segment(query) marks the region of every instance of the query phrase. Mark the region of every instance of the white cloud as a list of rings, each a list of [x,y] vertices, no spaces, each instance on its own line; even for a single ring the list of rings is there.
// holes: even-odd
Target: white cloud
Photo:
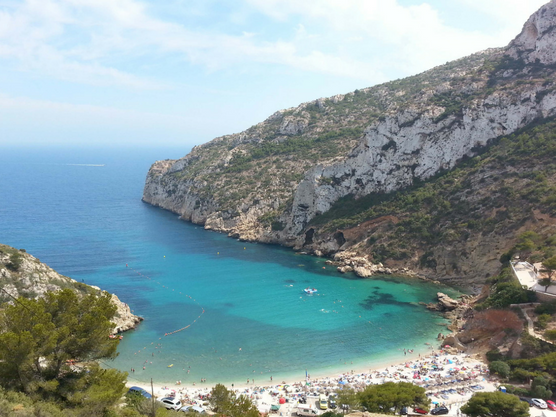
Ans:
[[[499,21],[512,22],[491,34],[452,28],[444,23],[436,10],[426,3],[405,7],[396,0],[326,0],[310,1],[288,0],[244,0],[244,4],[278,21],[282,28],[280,39],[247,30],[237,36],[222,32],[193,30],[182,25],[154,17],[149,4],[136,0],[27,0],[17,6],[0,11],[0,57],[14,62],[22,69],[69,81],[101,85],[120,85],[135,88],[165,88],[165,83],[137,75],[136,71],[118,68],[115,57],[124,62],[137,58],[154,61],[165,56],[181,56],[191,63],[214,71],[239,65],[246,68],[258,63],[273,64],[301,70],[357,79],[369,84],[386,80],[388,73],[411,74],[482,49],[506,44],[518,31],[510,33],[507,28],[524,19],[545,0],[454,0],[481,13],[499,16]],[[290,24],[292,15],[302,21]]]
[[[367,53],[367,59],[359,58],[361,69],[372,62],[375,73],[382,73],[392,68],[414,72],[491,47],[505,46],[510,40],[518,34],[527,17],[547,0],[453,0],[480,13],[498,17],[494,30],[487,34],[472,30],[456,29],[445,24],[436,10],[424,1],[421,5],[403,6],[396,0],[321,0],[317,3],[313,2],[293,0],[245,0],[259,11],[279,21],[286,22],[295,17],[301,20],[307,32],[325,27],[332,35],[326,39],[326,44],[344,52],[353,57]],[[350,51],[348,44],[354,40],[358,42]],[[352,64],[357,64],[357,59],[352,59]]]

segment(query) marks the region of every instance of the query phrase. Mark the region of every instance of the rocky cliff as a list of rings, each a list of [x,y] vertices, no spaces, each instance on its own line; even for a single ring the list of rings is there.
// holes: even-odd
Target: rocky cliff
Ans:
[[[244,132],[221,137],[195,148],[181,160],[156,161],[148,173],[143,196],[143,201],[179,213],[183,218],[240,239],[283,244],[298,249],[331,255],[348,249],[376,264],[381,261],[396,265],[396,257],[380,255],[379,245],[385,245],[383,232],[368,224],[393,224],[404,219],[372,215],[360,218],[362,223],[334,229],[330,212],[339,213],[346,199],[356,201],[375,196],[372,204],[409,187],[415,187],[457,167],[463,162],[480,154],[500,138],[529,128],[556,115],[556,86],[554,78],[556,67],[556,0],[538,10],[526,23],[522,32],[505,48],[487,50],[433,69],[419,75],[342,95],[321,99],[279,112]],[[515,237],[507,234],[503,237],[478,236],[474,248],[486,246],[466,268],[460,269],[462,253],[440,246],[412,245],[406,260],[412,268],[424,268],[437,278],[466,278],[477,281],[496,269],[498,256],[494,246],[506,246],[502,240]],[[434,262],[422,262],[423,256],[434,248]],[[464,245],[457,248],[465,253],[469,248]]]
[[[12,298],[21,296],[29,298],[37,298],[43,296],[46,292],[69,288],[84,294],[101,291],[100,288],[81,283],[60,274],[24,251],[0,244],[0,283],[3,290],[0,294],[0,302],[9,302]],[[114,317],[114,333],[119,333],[133,328],[144,319],[131,313],[129,306],[113,294],[112,301],[117,307],[116,317]]]

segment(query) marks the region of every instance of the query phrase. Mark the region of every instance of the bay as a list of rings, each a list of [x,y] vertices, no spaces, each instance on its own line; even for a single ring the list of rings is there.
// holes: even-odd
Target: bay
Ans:
[[[26,250],[64,275],[115,293],[145,320],[135,331],[127,332],[120,344],[118,358],[104,365],[128,371],[135,369],[130,378],[139,382],[154,381],[189,383],[206,379],[209,385],[219,382],[243,382],[248,378],[261,382],[283,378],[304,378],[306,370],[313,375],[328,374],[400,360],[404,357],[402,349],[426,350],[447,321],[425,309],[419,302],[433,302],[439,287],[425,282],[392,277],[362,279],[338,273],[321,259],[297,254],[286,248],[237,241],[180,220],[176,215],[140,202],[147,169],[156,159],[177,158],[188,153],[186,148],[12,148],[0,149],[0,242]],[[317,294],[310,297],[301,292],[306,287],[318,288]]]

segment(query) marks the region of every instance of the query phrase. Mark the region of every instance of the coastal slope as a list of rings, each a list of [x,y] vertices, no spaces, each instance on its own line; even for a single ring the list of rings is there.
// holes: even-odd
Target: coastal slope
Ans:
[[[39,298],[49,291],[53,292],[63,289],[72,289],[78,293],[87,294],[101,291],[100,288],[84,284],[62,275],[26,252],[0,243],[0,277],[2,284],[2,291],[0,295],[0,303],[7,302],[20,296],[28,298]],[[121,301],[116,295],[112,294],[112,302],[117,308],[116,315],[113,320],[115,325],[114,333],[124,332],[133,328],[144,319],[131,313],[129,306]]]
[[[528,131],[556,116],[556,85],[554,79],[556,65],[556,0],[552,0],[530,17],[522,31],[507,47],[483,51],[414,76],[342,95],[320,99],[277,112],[264,121],[240,133],[217,138],[192,150],[190,154],[178,160],[156,161],[148,172],[142,201],[176,212],[184,219],[244,240],[281,244],[319,255],[336,256],[340,268],[365,276],[381,271],[408,266],[440,279],[480,281],[497,271],[499,252],[514,242],[522,223],[507,226],[503,234],[473,234],[474,244],[465,240],[459,245],[444,245],[445,240],[413,239],[403,250],[389,250],[394,239],[404,239],[403,229],[397,236],[384,233],[411,214],[398,211],[394,217],[385,210],[379,213],[366,210],[406,190],[417,188],[481,155],[502,137],[517,138],[513,133]],[[341,207],[356,207],[359,201],[357,224],[334,221],[346,216]],[[473,193],[480,188],[480,175],[463,190],[462,201],[473,201]]]

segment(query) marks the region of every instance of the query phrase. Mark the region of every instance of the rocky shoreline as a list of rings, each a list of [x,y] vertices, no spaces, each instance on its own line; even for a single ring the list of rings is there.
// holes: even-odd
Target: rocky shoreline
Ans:
[[[342,273],[347,273],[352,272],[356,275],[363,278],[367,278],[377,274],[385,274],[389,275],[393,274],[414,277],[420,277],[416,272],[411,270],[408,268],[386,268],[382,263],[374,264],[371,262],[367,256],[360,255],[355,252],[344,251],[334,253],[331,260],[327,260],[325,264],[336,266],[338,271]],[[317,250],[314,254],[316,256],[323,256],[322,252]]]
[[[47,291],[58,291],[69,287],[78,293],[89,293],[93,291],[102,291],[99,287],[87,285],[71,278],[60,274],[25,251],[16,249],[9,246],[0,244],[0,278],[3,283],[4,292],[0,298],[0,302],[10,302],[12,297],[16,298],[20,296],[36,299],[42,297]],[[113,330],[114,334],[133,329],[142,321],[142,317],[132,314],[130,307],[119,299],[116,295],[112,294],[112,302],[117,308],[116,315],[113,320],[115,325]]]

